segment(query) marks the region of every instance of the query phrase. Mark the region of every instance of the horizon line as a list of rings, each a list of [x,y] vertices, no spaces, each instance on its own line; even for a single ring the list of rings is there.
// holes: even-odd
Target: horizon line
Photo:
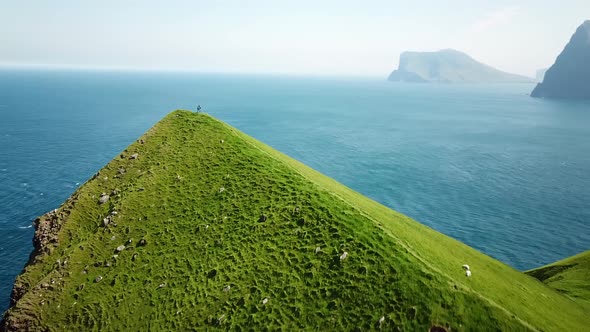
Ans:
[[[17,63],[0,62],[0,69],[16,70],[21,69],[54,70],[77,71],[115,72],[142,72],[165,73],[179,73],[194,74],[217,75],[248,75],[271,76],[289,76],[306,77],[329,78],[362,78],[371,79],[380,78],[387,79],[387,75],[367,74],[339,73],[294,72],[284,71],[267,72],[245,71],[219,70],[202,70],[194,68],[142,67],[120,66],[92,65],[58,64]]]

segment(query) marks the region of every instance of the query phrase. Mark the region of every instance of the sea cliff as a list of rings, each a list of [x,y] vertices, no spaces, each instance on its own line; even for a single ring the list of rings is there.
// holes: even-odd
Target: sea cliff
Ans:
[[[577,29],[564,49],[559,55],[552,66],[546,72],[542,82],[538,84],[531,93],[531,97],[544,98],[583,99],[590,99],[590,19],[581,24]]]

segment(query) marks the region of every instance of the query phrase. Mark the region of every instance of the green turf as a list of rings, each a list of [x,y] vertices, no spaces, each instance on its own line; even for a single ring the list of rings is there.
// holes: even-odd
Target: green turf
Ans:
[[[331,330],[342,331],[379,329],[378,319],[384,317],[381,330],[425,331],[436,325],[455,331],[517,330],[580,331],[586,328],[588,311],[578,303],[532,278],[377,203],[207,115],[177,110],[166,117],[86,183],[58,211],[63,226],[59,234],[59,244],[28,267],[15,283],[28,291],[5,315],[9,326],[35,330],[110,331],[133,330]],[[118,226],[103,227],[102,220],[113,211],[118,213],[113,219]],[[119,192],[102,205],[97,203],[101,193]],[[466,277],[461,265],[469,264],[474,275]],[[116,247],[127,246],[115,259]],[[267,216],[267,221],[259,222],[261,215]],[[138,160],[128,157],[138,152]],[[340,260],[345,251],[349,257]],[[147,245],[138,245],[143,238]]]
[[[590,250],[551,264],[528,271],[526,273],[538,279],[550,287],[570,297],[575,301],[586,307],[590,313]]]

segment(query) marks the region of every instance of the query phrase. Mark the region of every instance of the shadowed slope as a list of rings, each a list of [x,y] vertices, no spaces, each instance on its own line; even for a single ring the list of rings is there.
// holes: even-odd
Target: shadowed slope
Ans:
[[[590,311],[590,250],[551,264],[528,271],[526,273],[538,279],[550,287],[555,289],[560,292],[565,294],[585,306]]]

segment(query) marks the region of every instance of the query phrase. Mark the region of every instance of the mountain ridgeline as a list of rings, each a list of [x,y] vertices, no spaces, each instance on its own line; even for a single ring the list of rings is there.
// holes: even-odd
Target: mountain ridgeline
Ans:
[[[590,311],[590,250],[579,254],[542,267],[537,268],[526,272],[528,274],[536,278],[550,287],[560,292],[583,305]]]
[[[584,331],[588,325],[588,309],[537,280],[390,209],[350,189],[208,115],[177,110],[164,118],[85,183],[60,207],[35,220],[34,254],[13,287],[10,309],[4,315],[0,331],[66,331],[313,330],[346,331],[356,330],[411,331]]]
[[[389,81],[411,82],[420,83],[433,82],[436,83],[512,83],[533,82],[531,78],[501,71],[492,67],[479,62],[475,60],[467,54],[451,49],[448,49],[435,52],[403,52],[400,56],[398,69],[393,71],[388,78]]]
[[[577,29],[564,49],[558,57],[553,65],[546,71],[543,81],[537,85],[531,93],[531,97],[546,98],[579,99],[590,99],[590,19],[581,24]]]

